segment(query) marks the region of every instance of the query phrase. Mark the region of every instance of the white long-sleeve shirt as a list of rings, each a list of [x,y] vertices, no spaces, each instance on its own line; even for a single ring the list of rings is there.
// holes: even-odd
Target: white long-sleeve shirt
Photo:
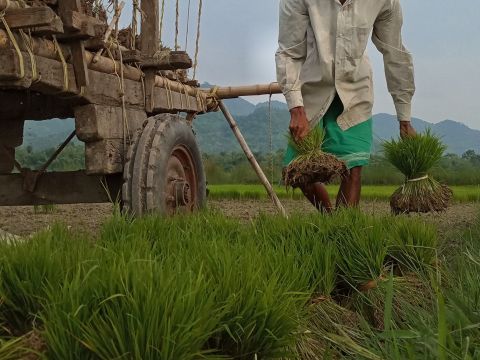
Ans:
[[[280,17],[279,48],[276,54],[277,72],[278,81],[282,88],[290,109],[295,107],[304,106],[312,127],[325,115],[337,92],[344,105],[344,112],[337,120],[340,127],[345,130],[367,120],[372,116],[373,100],[373,88],[371,64],[366,52],[367,45],[370,34],[376,47],[383,55],[388,88],[393,98],[399,121],[411,121],[411,102],[415,89],[413,63],[411,55],[402,43],[401,31],[403,20],[400,0],[347,0],[343,6],[339,0],[280,0]]]

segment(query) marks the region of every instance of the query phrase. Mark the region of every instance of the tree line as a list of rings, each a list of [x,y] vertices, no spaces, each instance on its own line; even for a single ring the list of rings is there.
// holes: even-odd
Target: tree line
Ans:
[[[238,152],[222,153],[216,154],[203,154],[204,166],[209,184],[254,184],[259,182],[257,177],[243,153]],[[480,185],[480,155],[473,150],[469,150],[461,156],[454,154],[448,154],[444,156],[440,164],[433,171],[434,178],[451,185]],[[403,176],[380,155],[373,155],[369,166],[364,169],[363,182],[368,185],[384,185],[397,184],[403,182]],[[47,170],[51,171],[73,171],[85,168],[83,144],[69,144]],[[255,154],[267,176],[275,184],[281,184],[282,165],[284,153],[282,149],[271,154],[261,153]],[[56,148],[35,151],[29,146],[17,149],[16,158],[24,168],[38,169],[47,161],[54,152]]]

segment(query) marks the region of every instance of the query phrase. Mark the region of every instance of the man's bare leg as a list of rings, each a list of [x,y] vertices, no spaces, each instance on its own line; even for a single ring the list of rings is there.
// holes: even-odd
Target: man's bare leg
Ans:
[[[350,170],[348,174],[343,177],[338,195],[336,204],[337,208],[344,207],[358,207],[360,201],[361,189],[361,179],[362,167],[355,167]]]
[[[319,211],[328,213],[332,212],[333,209],[328,192],[324,184],[320,183],[313,183],[302,187],[302,192],[307,198]]]

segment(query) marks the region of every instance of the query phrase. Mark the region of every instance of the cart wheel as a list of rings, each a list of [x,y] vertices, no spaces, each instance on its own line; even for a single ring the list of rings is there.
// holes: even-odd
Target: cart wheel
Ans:
[[[205,177],[200,154],[192,128],[185,120],[177,115],[162,114],[150,118],[145,122],[143,128],[137,131],[128,151],[124,171],[124,181],[122,194],[124,205],[124,210],[133,215],[138,216],[153,212],[169,215],[192,212],[204,206],[206,198],[206,192]]]

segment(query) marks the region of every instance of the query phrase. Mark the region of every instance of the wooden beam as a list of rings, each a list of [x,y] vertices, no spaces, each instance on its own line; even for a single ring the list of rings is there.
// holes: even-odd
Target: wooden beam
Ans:
[[[90,103],[102,105],[121,106],[119,77],[107,73],[89,70],[90,85],[80,95],[80,88],[77,86],[72,64],[67,64],[68,78],[68,89],[64,89],[65,85],[63,71],[63,66],[61,62],[43,57],[35,56],[37,72],[41,75],[36,82],[32,83],[33,76],[28,53],[22,52],[24,61],[25,77],[21,80],[14,80],[14,75],[19,75],[18,57],[14,50],[0,52],[0,86],[24,88],[44,94],[56,95],[60,92],[67,96],[76,95]],[[192,95],[188,87],[182,87],[177,83],[161,78],[164,86],[173,88],[169,90],[164,88],[154,87],[151,94],[152,108],[149,113],[171,112],[176,111],[203,113],[207,110],[204,106],[205,102],[198,102],[196,97]],[[144,89],[141,82],[124,78],[125,100],[127,107],[144,109]],[[125,74],[134,75],[136,68],[129,67],[132,74],[125,70]],[[103,63],[98,61],[94,66],[99,66]],[[111,59],[103,58],[107,64]]]
[[[195,96],[199,95],[203,96],[205,103],[208,91],[199,91],[200,89],[191,86],[185,85],[177,81],[173,81],[161,76],[155,76],[155,86],[169,89],[174,92],[184,93],[185,91],[191,96]],[[120,68],[119,62],[106,57],[100,56],[97,62],[93,63],[92,61],[94,54],[86,52],[87,61],[89,69],[108,74],[112,74],[116,71],[118,72]],[[55,50],[55,46],[53,42],[45,39],[39,39],[35,38],[33,42],[33,49],[34,53],[50,59],[58,59],[58,55]],[[123,65],[124,78],[140,82],[143,77],[143,72],[135,67],[127,65]],[[9,47],[9,42],[7,34],[2,30],[0,30],[0,48],[2,52]],[[65,58],[68,62],[71,58],[70,49],[65,46],[61,46]],[[19,41],[20,47],[24,50],[21,40]]]
[[[5,19],[11,29],[36,28],[34,27],[46,26],[55,21],[58,17],[54,11],[51,8],[44,6],[40,7],[32,7],[12,9],[7,10],[5,15]],[[3,24],[0,26],[3,27]]]
[[[97,19],[84,14],[77,11],[66,11],[62,17],[63,24],[66,31],[65,35],[59,36],[59,39],[70,39],[83,40],[98,37],[102,37],[104,33],[107,28],[107,25]]]
[[[93,142],[111,138],[123,138],[124,132],[124,128],[127,132],[127,136],[132,137],[137,129],[141,127],[147,118],[145,111],[131,109],[129,108],[126,109],[126,122],[124,125],[122,108],[117,106],[109,106],[89,104],[75,108],[75,120],[77,137],[82,141],[87,142]]]
[[[10,118],[4,118],[0,119],[0,144],[10,147],[17,147],[23,144],[24,121],[23,114],[19,113],[20,114],[10,114]]]
[[[78,42],[73,42],[70,46],[72,58],[72,62],[74,70],[76,82],[78,88],[85,87],[89,86],[89,75],[85,49],[84,45],[82,41],[76,41]]]
[[[86,173],[90,175],[105,175],[123,173],[123,161],[125,153],[124,148],[124,139],[107,139],[99,141],[85,144],[85,157]]]
[[[31,194],[23,189],[24,177],[20,174],[0,175],[0,206],[24,206],[33,205],[56,204],[95,203],[105,203],[110,202],[110,198],[114,201],[120,198],[121,185],[122,181],[121,176],[114,177],[92,176],[88,176],[82,171],[76,172],[57,172],[45,173],[39,177],[35,191]]]
[[[185,69],[190,69],[193,65],[192,59],[190,57],[186,52],[182,51],[172,51],[169,53],[162,57],[142,57],[140,60],[140,67],[143,69],[170,70]]]
[[[59,35],[64,33],[63,23],[59,17],[56,17],[50,24],[43,26],[32,28],[31,31],[32,35],[37,36]]]
[[[25,74],[25,63],[26,61],[24,56],[22,56],[23,64],[23,77],[22,76],[22,65],[21,60],[17,53],[14,49],[6,49],[1,51],[0,56],[0,80],[20,80],[19,86],[24,86],[28,87],[30,84],[25,82],[23,78]],[[25,53],[27,56],[29,54]]]
[[[14,147],[10,147],[4,146],[0,142],[0,174],[8,174],[12,172],[14,168],[15,149]]]
[[[159,1],[153,0],[142,0],[141,3],[142,18],[141,27],[141,48],[142,56],[147,57],[152,57],[156,54],[159,49],[160,43],[159,14]]]
[[[8,90],[6,91],[0,91],[1,104],[0,109],[0,121],[9,117],[13,114],[22,114],[24,119],[35,120],[46,120],[54,118],[64,119],[73,117],[73,107],[78,104],[79,100],[74,98],[66,99],[59,98],[58,96],[51,96],[38,93],[31,91],[32,92]]]
[[[142,58],[153,58],[158,51],[160,46],[159,13],[159,1],[153,0],[142,0],[141,3],[142,18],[141,29],[141,50]],[[155,100],[154,93],[156,73],[156,69],[149,69],[145,71],[145,106],[147,113],[152,113],[155,106]]]

